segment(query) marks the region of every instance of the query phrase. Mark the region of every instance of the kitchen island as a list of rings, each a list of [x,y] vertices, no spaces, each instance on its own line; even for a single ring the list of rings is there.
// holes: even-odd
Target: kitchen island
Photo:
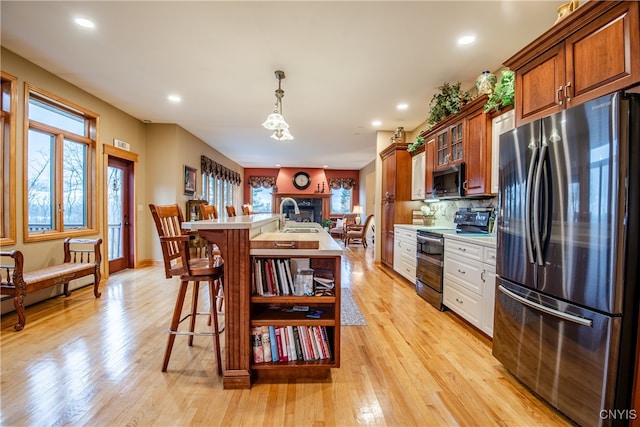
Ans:
[[[330,368],[339,368],[340,358],[340,265],[342,250],[332,237],[317,224],[284,222],[279,214],[254,214],[253,215],[188,222],[184,223],[183,227],[197,232],[204,239],[217,245],[225,262],[224,296],[225,302],[225,339],[223,385],[224,389],[243,389],[251,387],[252,376],[275,378],[310,377],[314,378],[327,377]],[[252,328],[264,326],[283,326],[324,327],[330,342],[331,358],[311,361],[256,363],[253,356],[252,339]],[[256,261],[265,259],[296,260],[308,262],[309,267],[332,276],[335,285],[333,296],[300,296],[286,295],[266,296],[254,295],[252,291],[252,270]],[[323,307],[321,318],[307,318],[304,313],[285,312],[284,308],[295,306]],[[279,315],[267,311],[267,307],[280,306],[283,314]],[[302,248],[309,242],[313,242],[310,248]]]

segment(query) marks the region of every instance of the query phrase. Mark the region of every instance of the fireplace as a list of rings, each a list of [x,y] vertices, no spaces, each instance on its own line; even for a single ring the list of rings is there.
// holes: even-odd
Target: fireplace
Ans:
[[[312,222],[321,223],[323,218],[323,198],[295,198],[299,208],[300,214],[295,214],[295,209],[292,203],[286,203],[283,207],[283,212],[290,220],[298,222]]]

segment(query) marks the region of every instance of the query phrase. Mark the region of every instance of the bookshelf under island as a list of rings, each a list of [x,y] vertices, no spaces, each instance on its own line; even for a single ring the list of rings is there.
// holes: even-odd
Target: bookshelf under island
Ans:
[[[340,256],[326,256],[303,254],[292,254],[275,257],[270,254],[265,256],[252,255],[252,289],[250,323],[252,331],[252,373],[259,378],[327,378],[331,368],[338,368],[340,364]],[[295,295],[297,290],[295,284],[297,276],[312,269],[315,285],[312,292],[302,295]],[[267,279],[268,274],[264,271],[276,271],[274,282],[278,284],[274,293],[268,291],[266,296],[264,291],[270,289],[260,278]],[[276,265],[280,262],[290,266],[282,269],[285,273],[281,276],[276,273],[282,270],[277,267],[273,269],[261,269],[259,265]],[[269,352],[263,339],[256,338],[258,328],[269,341],[270,356],[268,361],[264,355]],[[257,344],[262,346],[262,351],[256,349]],[[273,343],[274,329],[277,342]],[[286,273],[292,270],[291,276]]]
[[[326,379],[331,369],[340,367],[340,273],[342,249],[331,236],[315,223],[286,223],[284,231],[280,229],[280,214],[255,214],[247,216],[188,222],[183,227],[198,232],[201,237],[219,246],[225,262],[224,297],[225,305],[225,337],[223,387],[227,389],[249,389],[253,379],[277,380],[296,378]],[[292,351],[296,356],[295,360],[263,362],[255,362],[253,350],[255,328],[285,329],[288,337],[294,336]],[[272,280],[284,280],[288,290],[264,287],[261,295],[255,287],[255,263],[268,261],[272,264]],[[298,267],[302,270],[313,270],[317,285],[312,294],[296,295],[295,283]],[[295,332],[310,346],[300,359],[295,351]],[[290,278],[283,267],[283,263],[289,263]],[[313,344],[320,353],[313,353]],[[327,344],[323,351],[321,339]]]

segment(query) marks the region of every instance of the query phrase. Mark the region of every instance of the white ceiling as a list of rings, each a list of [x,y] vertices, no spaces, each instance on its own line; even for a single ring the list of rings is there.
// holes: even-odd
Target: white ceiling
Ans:
[[[429,102],[436,88],[444,82],[460,81],[469,89],[482,70],[498,70],[502,62],[554,24],[559,1],[285,1],[194,1],[122,1],[104,2],[84,1],[1,1],[1,45],[137,118],[157,123],[176,123],[244,167],[328,167],[332,169],[360,169],[376,157],[376,129],[370,124],[375,118],[383,121],[380,129],[392,131],[400,125],[410,132],[427,119]],[[278,69],[285,71],[283,112],[295,140],[275,142],[261,125],[274,106],[277,81],[273,72]],[[77,15],[89,18],[97,24],[94,30],[81,29],[72,22]],[[473,46],[457,47],[456,38],[471,32],[478,38]],[[182,102],[176,106],[166,100],[170,93],[180,94]],[[396,111],[396,103],[408,102],[409,110]]]

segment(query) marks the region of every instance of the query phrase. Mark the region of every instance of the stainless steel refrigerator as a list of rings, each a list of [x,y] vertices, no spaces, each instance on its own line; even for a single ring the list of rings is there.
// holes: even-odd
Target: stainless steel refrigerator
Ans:
[[[541,397],[580,425],[625,425],[634,414],[630,409],[631,384],[633,376],[637,312],[638,251],[640,207],[640,112],[638,96],[617,92],[524,125],[501,136],[499,147],[499,207],[497,225],[497,246],[498,250],[493,355],[515,376]]]

